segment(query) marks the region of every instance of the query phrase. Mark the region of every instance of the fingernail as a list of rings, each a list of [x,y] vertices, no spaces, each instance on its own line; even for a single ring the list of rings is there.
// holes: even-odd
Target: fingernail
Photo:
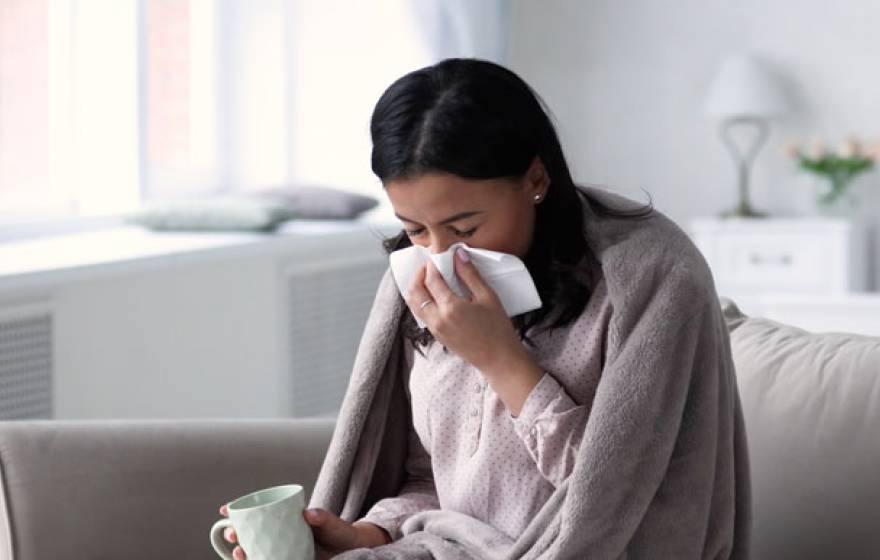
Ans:
[[[234,542],[233,534],[233,530],[232,528],[228,528],[224,531],[224,535],[227,541],[232,542]]]
[[[315,521],[319,521],[320,519],[321,513],[320,509],[314,508],[310,508],[312,509],[306,509],[305,512],[308,517],[312,520]]]
[[[462,262],[469,262],[470,258],[466,251],[460,247],[456,249],[456,253]]]

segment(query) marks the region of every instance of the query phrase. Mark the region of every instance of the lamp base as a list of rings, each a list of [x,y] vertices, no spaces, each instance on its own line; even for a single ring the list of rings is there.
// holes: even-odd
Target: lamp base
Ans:
[[[720,130],[721,136],[737,166],[738,178],[738,198],[736,207],[721,214],[721,218],[754,218],[758,219],[769,217],[766,213],[754,210],[751,206],[749,198],[749,182],[748,177],[749,167],[768,136],[769,126],[767,119],[759,116],[729,117],[722,122]],[[757,134],[753,139],[747,151],[741,152],[738,147],[731,132],[732,127],[740,125],[748,125],[756,128]]]
[[[755,210],[748,206],[738,206],[736,208],[722,212],[719,217],[726,218],[749,218],[760,219],[769,217],[768,213]]]

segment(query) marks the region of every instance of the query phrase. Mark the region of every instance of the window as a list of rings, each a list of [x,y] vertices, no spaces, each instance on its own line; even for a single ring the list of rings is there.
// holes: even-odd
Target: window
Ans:
[[[66,203],[63,193],[52,193],[49,174],[50,138],[49,106],[50,102],[50,53],[49,34],[48,18],[49,8],[47,0],[0,0],[0,216],[14,209],[35,208],[52,199],[58,207]]]
[[[148,5],[147,24],[147,102],[146,106],[147,158],[151,170],[157,175],[164,175],[186,166],[190,156],[190,86],[189,81],[191,64],[190,53],[190,7],[188,2],[177,0],[151,0]]]
[[[145,2],[143,56],[145,63],[142,89],[146,98],[143,108],[142,123],[146,146],[142,171],[143,198],[166,198],[222,190],[219,149],[222,145],[221,123],[224,113],[219,110],[218,101],[222,87],[219,81],[220,57],[218,38],[218,15],[214,0],[149,0]]]
[[[173,185],[178,194],[207,188],[209,171],[216,174],[216,113],[212,97],[216,89],[211,70],[215,64],[213,0],[0,0],[0,225],[61,217],[117,214],[131,210],[148,194],[167,195]]]
[[[255,2],[204,0],[0,0],[0,226],[57,217],[115,215],[132,210],[144,200],[253,189],[291,182],[322,184],[376,195],[381,191],[369,168],[369,116],[376,99],[392,80],[443,55],[481,55],[476,36],[496,50],[501,38],[501,3],[442,0],[412,0],[320,0],[262,0]]]
[[[5,224],[78,214],[113,214],[132,207],[137,202],[139,187],[137,104],[136,0],[77,2],[70,0],[0,0],[0,221]]]

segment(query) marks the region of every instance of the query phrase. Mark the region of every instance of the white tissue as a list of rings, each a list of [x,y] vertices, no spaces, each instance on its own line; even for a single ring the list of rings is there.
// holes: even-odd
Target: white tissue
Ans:
[[[392,273],[400,293],[404,296],[414,280],[416,273],[430,257],[451,290],[463,298],[471,295],[465,284],[454,273],[454,258],[455,250],[460,247],[467,252],[483,279],[497,294],[506,313],[510,317],[539,308],[542,304],[533,280],[524,264],[517,256],[505,253],[468,247],[465,243],[460,242],[452,245],[443,253],[431,254],[429,249],[418,245],[392,252],[389,257]],[[426,325],[415,316],[420,329]]]

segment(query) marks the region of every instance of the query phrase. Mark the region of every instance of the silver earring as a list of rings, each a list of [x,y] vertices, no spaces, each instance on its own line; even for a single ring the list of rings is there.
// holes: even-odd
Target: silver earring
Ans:
[[[542,195],[540,194],[535,194],[533,198],[536,203],[540,201],[542,197]]]

